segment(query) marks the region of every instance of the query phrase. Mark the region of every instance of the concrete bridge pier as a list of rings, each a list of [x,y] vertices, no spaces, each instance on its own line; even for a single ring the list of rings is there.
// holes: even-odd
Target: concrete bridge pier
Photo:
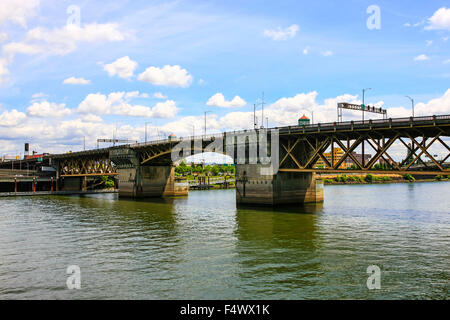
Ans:
[[[140,166],[128,168],[122,168],[118,169],[119,177],[119,197],[143,198],[152,197],[179,196],[188,195],[188,187],[177,186],[175,183],[175,167],[171,165],[166,166]]]
[[[138,153],[131,149],[123,148],[110,151],[110,157],[117,167],[118,179],[119,197],[139,198],[154,197],[177,196],[183,196],[188,194],[188,186],[177,185],[175,182],[175,168],[173,164],[169,163],[157,165],[142,165],[140,162],[140,157]]]
[[[259,164],[238,164],[236,167],[236,198],[237,204],[270,205],[276,206],[279,205],[287,205],[323,202],[324,197],[323,192],[323,180],[316,180],[316,173],[283,172],[279,172],[274,175],[262,175],[260,170],[264,167]]]

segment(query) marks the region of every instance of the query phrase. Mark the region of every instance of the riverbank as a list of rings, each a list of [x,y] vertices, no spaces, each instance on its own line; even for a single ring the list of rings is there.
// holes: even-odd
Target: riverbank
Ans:
[[[409,174],[402,175],[396,174],[388,174],[380,175],[376,174],[356,175],[335,175],[328,174],[324,175],[318,175],[318,178],[322,179],[325,185],[337,185],[360,184],[366,185],[369,184],[377,184],[400,183],[427,182],[444,181],[450,181],[449,177],[445,176],[437,175],[436,177],[420,176],[413,176]]]

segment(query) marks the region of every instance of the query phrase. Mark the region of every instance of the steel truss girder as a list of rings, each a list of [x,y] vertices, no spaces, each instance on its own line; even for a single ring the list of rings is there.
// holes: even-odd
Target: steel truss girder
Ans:
[[[446,170],[443,166],[444,162],[450,157],[450,148],[441,137],[448,135],[442,129],[438,128],[439,132],[433,134],[422,132],[417,128],[413,128],[418,132],[413,136],[411,131],[399,129],[386,137],[381,133],[376,131],[357,134],[350,145],[350,139],[343,134],[329,133],[323,133],[316,140],[315,147],[308,137],[296,137],[294,143],[292,138],[287,138],[287,144],[279,143],[284,152],[280,162],[280,169],[285,170],[300,170],[308,171],[313,170],[315,164],[319,158],[323,160],[325,168],[320,171],[337,171],[347,158],[351,158],[360,171],[370,171],[379,159],[384,159],[391,168],[393,172],[406,172],[424,154],[433,162],[437,169],[430,169],[430,165],[423,162],[428,171],[439,172],[449,174],[450,170]],[[394,161],[388,151],[396,141],[401,142],[404,147],[406,147],[411,157],[414,157],[413,161],[406,165],[409,157],[399,162]],[[353,154],[354,150],[366,142],[376,153],[366,164],[363,159],[362,164]],[[432,156],[428,150],[437,140],[449,151],[448,155],[439,161]],[[342,149],[344,153],[338,161],[334,161],[334,153],[332,153],[332,163],[330,163],[324,155],[325,150],[335,143]],[[298,147],[300,142],[304,142],[305,150],[310,153],[304,161],[296,157],[295,148]],[[291,159],[297,168],[288,167],[286,160]],[[404,138],[411,139],[412,143],[411,148],[405,143]],[[416,138],[419,135],[423,140],[419,143]],[[347,140],[347,146],[342,142],[343,138]],[[427,143],[428,138],[432,140]]]

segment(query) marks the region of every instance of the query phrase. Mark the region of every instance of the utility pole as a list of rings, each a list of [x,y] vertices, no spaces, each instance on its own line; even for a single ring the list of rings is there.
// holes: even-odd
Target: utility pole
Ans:
[[[262,104],[261,102],[262,106],[262,119],[261,117],[262,121],[261,128],[264,128],[263,122],[264,120],[264,92],[262,92]]]
[[[147,124],[151,123],[150,124],[152,123],[150,122],[145,122],[145,143],[147,143]]]
[[[268,117],[266,117],[266,128],[269,128],[268,121]]]
[[[206,117],[207,113],[209,113],[212,111],[205,111],[204,114],[204,135],[206,138],[206,130],[207,126]]]
[[[362,95],[363,100],[362,105],[363,103],[364,109],[362,111],[362,120],[364,124],[364,118],[365,102],[365,91],[370,90],[372,89],[370,88],[366,88],[362,90],[363,96]]]
[[[86,149],[86,140],[84,135],[83,148],[84,152]]]
[[[409,96],[404,96],[410,99],[412,104],[412,116],[414,119],[415,114],[414,116],[414,99]]]
[[[254,104],[254,129],[258,128],[257,127],[256,116],[256,104]]]
[[[256,106],[260,104],[261,104],[262,108],[261,110],[262,114],[261,121],[261,128],[264,128],[264,97],[264,92],[262,92],[262,99],[261,103],[255,104],[254,107],[254,119],[257,119],[256,118],[255,114],[256,110]],[[257,121],[255,120],[255,128],[256,130],[257,125]]]

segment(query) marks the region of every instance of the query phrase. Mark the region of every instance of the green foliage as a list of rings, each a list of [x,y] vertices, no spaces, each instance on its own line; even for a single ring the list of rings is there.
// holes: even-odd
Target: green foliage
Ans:
[[[437,175],[436,177],[435,175],[435,179],[438,181],[440,181],[446,178],[442,175]]]
[[[369,183],[372,183],[373,179],[373,175],[369,174],[368,173],[365,177],[365,181]]]
[[[415,181],[415,178],[410,174],[404,174],[403,177],[404,180],[407,180],[411,182]]]
[[[102,176],[101,179],[105,188],[113,188],[114,186],[114,182],[113,178],[112,178],[108,176]]]
[[[383,176],[382,179],[382,181],[391,181],[392,180],[391,177],[387,176]]]
[[[204,174],[212,176],[219,176],[217,175],[222,174],[235,175],[235,165],[206,165],[204,168],[200,165],[195,166],[194,164],[190,165],[186,165],[186,164],[183,160],[175,169],[176,176],[181,176],[186,177],[191,180],[193,179],[193,174],[195,173],[200,174]]]

